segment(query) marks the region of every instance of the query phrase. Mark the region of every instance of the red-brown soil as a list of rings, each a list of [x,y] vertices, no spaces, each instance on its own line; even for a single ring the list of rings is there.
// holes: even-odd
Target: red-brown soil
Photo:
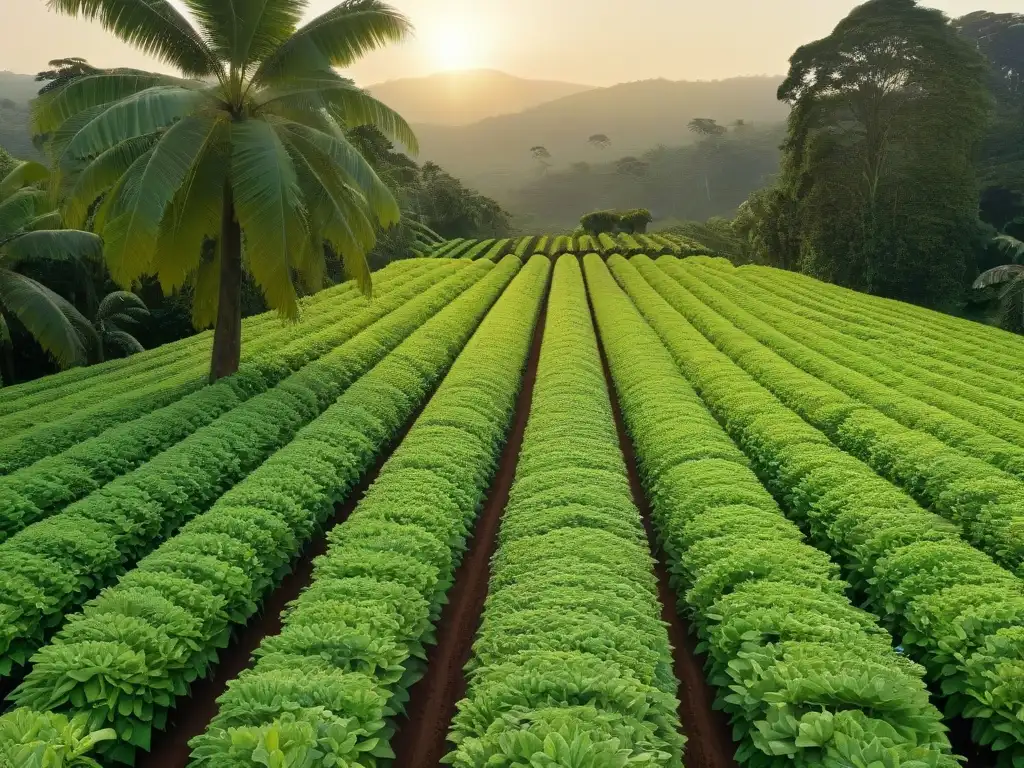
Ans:
[[[622,451],[627,467],[634,502],[640,512],[654,559],[659,597],[662,609],[662,619],[668,626],[669,639],[673,649],[673,668],[678,681],[679,717],[687,740],[683,757],[685,768],[737,768],[734,756],[736,746],[731,737],[731,730],[725,714],[712,708],[716,693],[706,680],[703,670],[705,657],[696,653],[696,638],[690,631],[688,620],[676,611],[677,599],[669,581],[669,573],[664,554],[657,546],[651,519],[651,511],[642,486],[633,445],[624,422],[604,348],[595,320],[595,330]]]
[[[487,595],[491,560],[497,546],[497,534],[513,481],[530,409],[546,318],[547,301],[545,297],[536,328],[509,436],[500,458],[499,468],[486,497],[483,510],[476,524],[470,546],[458,569],[437,629],[437,644],[428,651],[428,665],[426,675],[410,689],[410,701],[391,744],[397,756],[394,765],[403,768],[436,768],[448,750],[447,733],[458,702],[466,693],[466,681],[463,669],[469,659]]]

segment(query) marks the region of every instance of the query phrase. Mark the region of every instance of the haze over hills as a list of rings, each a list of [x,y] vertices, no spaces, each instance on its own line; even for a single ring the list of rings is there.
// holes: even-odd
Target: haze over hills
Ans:
[[[369,86],[369,91],[401,114],[411,123],[430,123],[444,125],[465,125],[495,116],[514,113],[560,98],[592,89],[593,86],[555,81],[525,79],[494,70],[468,70],[438,73],[422,77],[400,79]]]
[[[414,124],[421,146],[420,160],[432,160],[483,193],[507,200],[507,193],[538,175],[541,170],[529,151],[537,144],[550,151],[552,167],[566,167],[576,162],[600,162],[630,155],[638,155],[658,145],[679,146],[694,142],[687,124],[696,117],[714,118],[724,125],[740,119],[759,125],[779,123],[788,117],[788,107],[775,98],[782,77],[747,77],[707,82],[656,80],[640,81],[584,91],[512,114],[494,117],[466,126]],[[588,144],[588,137],[599,132],[609,136],[612,144],[603,150]]]

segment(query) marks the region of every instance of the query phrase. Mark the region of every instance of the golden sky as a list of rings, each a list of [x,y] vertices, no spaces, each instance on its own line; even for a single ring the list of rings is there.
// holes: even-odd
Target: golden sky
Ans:
[[[445,69],[490,68],[525,77],[553,79],[598,85],[660,77],[671,79],[716,79],[730,76],[785,73],[788,57],[800,44],[824,36],[857,3],[852,0],[392,0],[417,26],[416,38],[403,45],[370,55],[349,73],[362,85],[403,77],[418,76]],[[45,0],[0,0],[3,42],[0,46],[0,69],[33,74],[55,57],[80,56],[97,66],[131,66],[156,70],[163,68],[110,36],[100,26],[56,15],[47,9]],[[1000,12],[1024,10],[1020,0],[933,0],[925,3],[957,16],[980,8]],[[331,0],[310,0],[310,16],[330,8]]]

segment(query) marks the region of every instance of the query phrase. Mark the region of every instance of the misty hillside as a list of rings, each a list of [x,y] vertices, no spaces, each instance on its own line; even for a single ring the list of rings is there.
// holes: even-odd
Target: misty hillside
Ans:
[[[29,135],[29,120],[28,103],[37,93],[39,86],[32,75],[19,74],[0,70],[0,145],[17,158],[38,158],[39,156],[32,144]]]
[[[435,161],[471,186],[502,199],[512,190],[536,177],[541,170],[529,151],[536,145],[544,146],[551,154],[552,169],[565,168],[577,161],[599,162],[628,155],[638,155],[658,145],[679,146],[694,141],[687,124],[695,117],[708,117],[727,124],[739,119],[759,125],[785,121],[789,109],[775,98],[780,77],[748,77],[709,82],[654,80],[627,83],[574,94],[515,114],[491,118],[466,126],[415,125],[421,146],[421,159]],[[601,132],[611,139],[610,146],[602,150],[588,144],[588,136]]]
[[[432,74],[426,77],[401,79],[370,86],[368,90],[412,123],[431,123],[443,125],[463,125],[476,122],[489,117],[514,113],[560,98],[592,89],[592,86],[554,81],[522,79],[496,70],[474,70]]]

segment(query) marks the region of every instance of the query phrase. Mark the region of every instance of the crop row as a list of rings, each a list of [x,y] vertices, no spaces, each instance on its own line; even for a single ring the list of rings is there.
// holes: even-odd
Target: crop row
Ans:
[[[0,479],[0,543],[28,525],[51,515],[63,507],[95,491],[112,480],[133,470],[151,458],[173,446],[247,400],[269,389],[288,376],[331,351],[459,268],[437,265],[427,274],[416,279],[405,279],[372,303],[360,300],[339,301],[339,314],[333,316],[334,324],[318,333],[310,334],[247,364],[239,374],[202,389],[171,404],[83,441],[55,456],[49,456]]]
[[[65,625],[52,642],[32,657],[33,668],[11,696],[17,704],[41,711],[88,713],[90,730],[113,727],[118,738],[101,746],[102,754],[130,763],[138,749],[149,750],[153,730],[164,729],[169,711],[197,677],[204,676],[228,641],[233,625],[243,624],[255,613],[264,595],[287,572],[293,559],[330,517],[336,503],[345,497],[426,399],[520,266],[518,260],[507,259],[433,315],[420,311],[421,326],[349,388],[280,450],[225,495],[206,513],[195,518]]]
[[[179,380],[197,387],[205,385],[209,354],[209,344],[190,344],[191,354],[179,356],[173,363],[135,373],[130,367],[121,370],[117,377],[101,377],[67,387],[55,388],[35,396],[20,399],[22,406],[15,412],[0,418],[0,427],[6,439],[18,433],[43,423],[52,422],[114,396],[160,384]],[[329,290],[330,300],[305,301],[302,305],[303,319],[301,323],[285,323],[278,317],[274,321],[243,326],[244,360],[257,359],[297,338],[318,331],[337,320],[341,305],[365,299],[353,281],[336,290]],[[378,273],[374,283],[374,296],[386,293],[394,283],[437,265],[431,262],[409,261],[395,264]]]
[[[965,538],[1014,572],[1024,576],[1024,481],[952,447],[928,433],[939,433],[949,444],[986,447],[991,457],[999,448],[1002,457],[1017,458],[1014,468],[1024,472],[1024,460],[1017,457],[1019,450],[936,408],[902,398],[868,377],[861,376],[792,341],[707,288],[672,261],[659,262],[664,272],[680,281],[671,286],[662,281],[665,298],[721,350],[806,421],[829,436],[836,445],[870,465],[878,473],[904,488],[923,504],[963,527]],[[876,402],[892,413],[899,409],[900,422],[872,407]],[[658,268],[641,257],[640,268],[646,275]],[[753,329],[761,340],[770,342],[771,349],[744,331]],[[840,383],[847,394],[828,382]]]
[[[908,664],[893,648],[892,640],[870,615],[850,605],[836,566],[822,553],[805,543],[797,526],[786,519],[739,451],[690,387],[658,337],[613,280],[600,258],[586,257],[586,273],[596,317],[628,431],[632,437],[660,543],[667,556],[681,611],[692,621],[709,656],[708,676],[718,691],[718,703],[731,717],[738,761],[748,766],[901,765],[920,759],[923,765],[955,766],[938,711],[930,703],[921,668]],[[886,679],[883,690],[871,692],[870,680]]]
[[[193,741],[193,764],[229,768],[252,765],[253,753],[272,739],[323,752],[371,768],[390,757],[391,717],[403,711],[408,688],[424,671],[425,649],[497,463],[510,423],[550,268],[546,258],[533,258],[500,298],[473,336],[430,402],[349,519],[330,533],[328,552],[316,560],[312,585],[286,612],[281,633],[264,641],[256,653],[257,664],[231,683],[209,730]]]
[[[0,546],[0,676],[25,663],[69,610],[118,577],[125,567],[147,553],[182,524],[205,510],[220,496],[292,439],[297,430],[319,415],[357,378],[370,369],[424,322],[489,272],[493,264],[471,265],[397,309],[332,352],[298,371],[270,390],[248,400],[132,472],[121,477],[51,517],[21,531]]]
[[[751,323],[749,333],[788,358],[793,350],[812,361],[821,355],[821,365],[808,371],[872,405],[908,426],[921,423],[923,429],[1010,472],[1024,474],[1024,408],[1012,399],[1000,396],[994,408],[973,398],[966,389],[971,383],[952,377],[946,378],[902,364],[899,353],[879,349],[874,345],[847,336],[816,320],[789,312],[784,301],[728,273],[702,268],[687,262],[684,269],[718,300],[728,300],[744,312],[743,326],[738,318],[734,322],[746,329],[746,319],[756,317],[759,322]],[[927,408],[928,417],[922,417],[922,403],[948,413],[955,420]],[[990,401],[997,397],[983,392],[980,399]],[[814,351],[809,355],[802,347]]]
[[[782,403],[705,338],[667,300],[679,286],[647,259],[612,259],[612,271],[670,351],[679,368],[721,424],[750,460],[753,468],[791,518],[809,532],[811,544],[831,554],[866,607],[890,629],[903,651],[926,668],[926,678],[946,699],[946,715],[968,718],[975,741],[1006,753],[1007,761],[1024,759],[1024,726],[1017,716],[1024,673],[1019,661],[1024,650],[1024,583],[961,539],[958,527],[924,509],[858,459],[844,452]]]
[[[176,376],[159,378],[143,388],[135,388],[129,378],[124,381],[119,393],[89,407],[60,414],[61,407],[55,407],[52,417],[34,427],[0,440],[0,472],[9,473],[69,447],[103,431],[153,412],[207,386],[208,356],[200,355],[187,360]],[[242,359],[243,367],[258,379],[260,370],[272,371],[279,368],[282,347],[304,339],[311,334],[326,329],[329,335],[330,327],[346,316],[336,308],[314,314],[310,322],[285,326],[278,324],[272,331],[258,336],[248,345]],[[430,267],[416,265],[412,272],[404,270],[394,279],[405,280],[407,276],[421,274]],[[241,390],[252,381],[244,377],[236,386]]]
[[[820,338],[828,343],[818,349],[847,365],[918,398],[973,421],[977,418],[992,420],[993,416],[977,408],[981,406],[1003,415],[987,425],[992,432],[1012,442],[1019,442],[1024,432],[1019,423],[1024,419],[1024,386],[967,366],[954,366],[932,357],[925,357],[903,345],[897,349],[878,341],[877,334],[869,341],[848,322],[802,304],[749,278],[753,273],[749,270],[709,270],[696,260],[686,266],[711,284],[718,280],[740,289],[756,303],[747,308],[754,312],[758,307],[772,306],[774,317],[786,317],[786,322],[776,327],[809,346]],[[834,343],[840,343],[850,354],[838,355]],[[771,321],[764,314],[758,313],[763,319]]]
[[[486,252],[495,244],[496,240],[492,238],[490,239],[476,241],[475,245],[463,254],[461,258],[473,260],[483,257]]]
[[[694,253],[705,253],[707,249],[698,244],[675,235],[655,235],[619,233],[614,235],[603,233],[597,236],[547,235],[491,240],[454,239],[443,243],[430,254],[431,258],[496,259],[511,252],[521,259],[529,258],[531,254],[543,254],[554,258],[567,253],[581,255],[594,252],[607,256],[618,253],[629,255],[660,255],[664,254],[683,255]]]
[[[626,475],[579,266],[575,257],[563,257],[556,264],[532,405],[510,499],[503,516],[483,619],[467,669],[469,690],[454,719],[450,739],[457,747],[445,760],[457,768],[526,765],[619,765],[680,766],[682,745],[667,632],[660,619],[651,556]]]
[[[208,356],[212,338],[211,330],[174,343],[163,345],[128,357],[111,360],[91,366],[74,368],[4,389],[3,399],[0,403],[0,417],[12,413],[102,384],[121,381],[127,376],[144,373],[195,355]],[[323,303],[329,303],[359,291],[353,280],[300,300],[300,310],[316,309]],[[256,335],[281,323],[277,312],[271,311],[242,320],[243,336]],[[423,264],[420,260],[410,260],[390,267],[386,271],[392,275]]]
[[[882,334],[894,344],[902,346],[904,339],[925,341],[924,348],[955,364],[966,360],[999,371],[1019,384],[1024,371],[1024,342],[1018,336],[987,325],[970,322],[909,304],[858,293],[841,287],[825,284],[802,275],[787,272],[778,277],[784,285],[814,306],[822,306],[826,311]]]

